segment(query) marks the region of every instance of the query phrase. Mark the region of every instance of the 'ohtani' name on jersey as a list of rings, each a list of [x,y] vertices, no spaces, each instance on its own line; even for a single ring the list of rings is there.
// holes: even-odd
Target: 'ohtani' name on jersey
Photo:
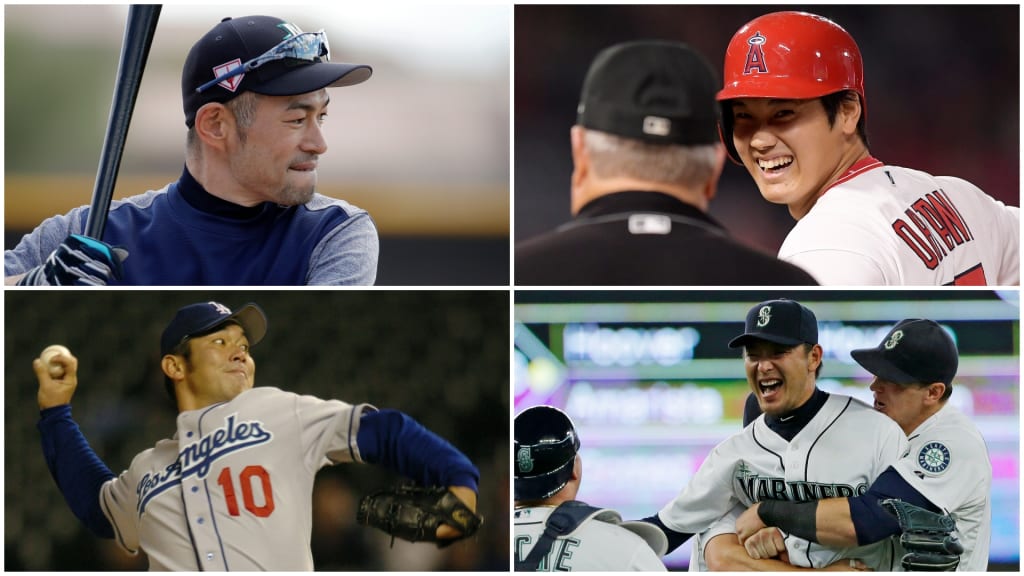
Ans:
[[[205,477],[216,460],[234,452],[271,441],[274,435],[264,428],[263,423],[257,420],[237,421],[237,413],[226,417],[224,426],[215,429],[198,440],[186,446],[180,451],[176,460],[161,471],[145,474],[140,481],[136,491],[139,498],[138,510],[140,515],[148,502],[157,495],[180,483],[183,478],[196,474],[200,478]]]
[[[753,502],[768,500],[784,500],[798,502],[802,502],[839,497],[850,497],[862,495],[867,491],[868,487],[867,483],[862,483],[855,486],[837,483],[823,483],[799,481],[788,482],[783,478],[752,475],[736,476],[736,481],[749,500]]]
[[[934,270],[950,251],[974,238],[966,222],[956,207],[943,190],[939,189],[927,194],[913,202],[904,212],[906,219],[898,218],[892,224],[892,228],[900,239],[912,250],[929,270]]]

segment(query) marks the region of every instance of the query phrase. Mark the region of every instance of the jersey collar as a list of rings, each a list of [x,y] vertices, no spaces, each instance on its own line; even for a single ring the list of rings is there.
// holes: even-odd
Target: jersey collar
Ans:
[[[884,166],[882,162],[869,155],[853,164],[848,170],[822,192],[822,195],[834,187],[846,182],[867,171]]]

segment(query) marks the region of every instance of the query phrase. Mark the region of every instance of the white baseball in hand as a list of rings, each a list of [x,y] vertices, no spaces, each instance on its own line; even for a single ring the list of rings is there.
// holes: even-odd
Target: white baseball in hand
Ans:
[[[61,378],[65,375],[65,370],[63,365],[52,361],[53,358],[59,354],[67,357],[71,357],[71,352],[67,347],[60,345],[50,345],[44,349],[40,356],[41,361],[47,365],[49,374],[51,378]]]

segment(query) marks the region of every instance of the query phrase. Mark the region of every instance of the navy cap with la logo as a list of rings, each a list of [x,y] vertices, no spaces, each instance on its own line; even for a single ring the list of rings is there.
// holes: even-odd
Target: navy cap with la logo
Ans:
[[[752,307],[748,312],[745,323],[745,332],[728,342],[731,349],[741,347],[753,339],[763,340],[786,346],[794,346],[805,343],[810,344],[817,344],[818,334],[816,317],[812,311],[796,301],[785,299],[778,299],[762,302]]]
[[[898,384],[927,384],[941,382],[950,387],[958,369],[958,351],[955,343],[947,331],[934,321],[925,319],[905,319],[896,324],[876,348],[851,350],[851,354],[855,361],[876,377]]]
[[[255,345],[263,338],[267,330],[267,319],[261,308],[253,303],[246,304],[234,311],[219,302],[211,301],[193,304],[180,308],[162,333],[161,342],[161,356],[173,353],[174,349],[187,338],[208,332],[231,321],[238,323],[244,331],[250,345]]]

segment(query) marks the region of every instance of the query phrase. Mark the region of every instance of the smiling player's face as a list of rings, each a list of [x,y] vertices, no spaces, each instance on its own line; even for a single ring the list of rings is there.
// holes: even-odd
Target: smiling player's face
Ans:
[[[255,362],[249,354],[249,344],[242,328],[235,324],[229,324],[223,328],[207,335],[190,339],[190,359],[185,368],[185,379],[189,391],[194,398],[198,407],[229,401],[241,393],[252,388],[254,384]]]
[[[762,340],[752,340],[744,346],[744,363],[749,386],[757,399],[762,412],[775,416],[784,416],[804,404],[812,396],[815,385],[815,371],[820,363],[822,351],[819,345],[789,347]]]
[[[254,121],[243,131],[245,135],[237,140],[230,156],[230,169],[234,179],[245,189],[248,199],[263,202],[268,201],[283,205],[301,205],[311,200],[316,187],[319,156],[325,153],[328,147],[322,129],[322,124],[327,114],[329,98],[325,88],[318,91],[292,96],[260,96],[255,99]]]
[[[822,192],[842,175],[854,161],[852,144],[860,141],[856,136],[856,120],[851,124],[847,105],[842,105],[834,123],[830,124],[824,107],[819,99],[801,100],[787,100],[763,98],[742,98],[731,101],[734,122],[733,143],[744,166],[752,176],[763,197],[770,202],[787,205],[793,218],[799,219],[806,215]]]

